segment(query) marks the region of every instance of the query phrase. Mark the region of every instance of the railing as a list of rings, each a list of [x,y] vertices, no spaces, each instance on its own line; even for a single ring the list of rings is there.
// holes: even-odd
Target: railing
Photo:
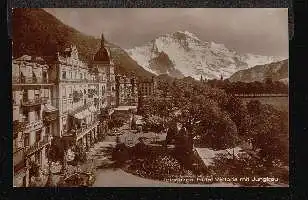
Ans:
[[[60,81],[64,82],[68,82],[83,83],[95,83],[104,82],[104,80],[97,79],[91,80],[93,79],[70,79],[66,78],[64,79],[60,79]]]
[[[85,133],[90,131],[93,127],[97,126],[97,125],[99,121],[97,119],[95,120],[90,124],[86,124],[88,125],[84,126],[84,128],[77,130],[76,135],[77,137],[81,136]]]
[[[67,132],[67,135],[75,135],[77,137],[83,136],[84,134],[88,132],[93,128],[98,125],[99,121],[100,120],[96,119],[92,122],[93,123],[87,124],[82,125],[80,129],[74,130],[70,130],[72,131]]]
[[[23,107],[24,106],[33,106],[42,104],[47,103],[48,98],[46,97],[39,97],[41,98],[27,99],[22,99],[21,103]]]
[[[44,140],[42,140],[38,142],[37,142],[31,146],[27,148],[26,149],[25,153],[27,156],[30,155],[39,150],[49,143],[49,139],[48,136],[44,136],[43,139]]]
[[[73,113],[72,111],[71,114],[75,114],[80,112],[84,110],[89,108],[93,103],[91,101],[90,103],[86,103],[86,104],[78,108],[74,109]]]
[[[30,131],[39,129],[43,127],[43,123],[42,120],[38,120],[33,122],[28,123],[25,127],[25,132],[30,132]]]
[[[236,94],[233,96],[240,97],[287,97],[288,95],[289,94],[285,94],[281,93],[283,94]]]
[[[49,112],[45,112],[43,116],[43,120],[46,122],[50,122],[56,120],[58,117],[58,111],[56,110],[57,111]]]
[[[49,79],[43,78],[39,78],[29,77],[31,78],[27,77],[28,78],[20,77],[12,77],[12,80],[13,84],[51,84],[53,83],[47,80]]]

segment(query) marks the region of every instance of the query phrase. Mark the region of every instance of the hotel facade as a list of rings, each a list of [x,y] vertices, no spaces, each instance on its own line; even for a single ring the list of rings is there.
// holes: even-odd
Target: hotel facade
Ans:
[[[90,63],[86,63],[80,59],[76,46],[69,46],[62,51],[55,54],[55,56],[42,58],[40,57],[33,57],[25,55],[19,58],[13,58],[12,67],[13,123],[14,145],[13,143],[14,181],[14,186],[18,187],[23,186],[29,186],[30,180],[29,171],[31,167],[29,163],[34,162],[42,169],[47,169],[48,165],[47,152],[52,140],[55,137],[61,138],[66,149],[76,145],[82,147],[87,150],[100,138],[104,136],[108,130],[108,120],[113,112],[130,109],[136,110],[140,97],[154,95],[154,91],[155,85],[152,79],[145,81],[141,81],[136,78],[134,74],[128,74],[124,75],[119,73],[111,54],[109,48],[105,46],[104,37],[102,34],[100,47]]]

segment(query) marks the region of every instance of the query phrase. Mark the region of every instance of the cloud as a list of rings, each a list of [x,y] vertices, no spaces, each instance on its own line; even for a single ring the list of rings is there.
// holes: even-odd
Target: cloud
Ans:
[[[80,31],[86,34],[100,37],[102,30],[106,35],[106,39],[119,45],[124,48],[129,48],[146,42],[162,34],[179,30],[187,30],[196,33],[202,40],[213,41],[224,43],[228,47],[233,48],[239,51],[263,54],[276,55],[288,54],[288,14],[286,9],[268,8],[264,9],[254,8],[181,8],[116,8],[66,9],[63,8],[59,9],[46,9],[65,23],[74,27]]]

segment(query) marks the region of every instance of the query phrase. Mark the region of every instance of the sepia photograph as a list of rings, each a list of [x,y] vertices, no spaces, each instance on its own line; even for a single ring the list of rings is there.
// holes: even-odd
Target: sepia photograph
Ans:
[[[289,48],[288,9],[283,8],[46,8],[13,8],[12,13],[12,85],[13,187],[289,187]]]

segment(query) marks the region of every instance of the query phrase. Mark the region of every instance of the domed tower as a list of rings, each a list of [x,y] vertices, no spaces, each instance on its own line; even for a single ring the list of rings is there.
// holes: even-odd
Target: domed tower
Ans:
[[[96,54],[95,54],[94,58],[94,62],[98,62],[108,64],[110,64],[110,54],[109,50],[105,47],[105,43],[104,36],[102,33],[101,38],[101,44],[100,48]]]
[[[100,83],[100,87],[105,87],[106,89],[106,93],[101,95],[103,95],[103,97],[106,97],[107,102],[101,102],[102,104],[107,103],[107,107],[114,106],[116,103],[115,79],[114,68],[114,67],[113,63],[111,59],[111,55],[109,50],[105,45],[105,41],[104,36],[102,33],[101,38],[100,48],[94,56],[93,61],[93,67],[97,68],[102,77],[101,81],[102,80],[104,80]],[[99,101],[104,101],[105,98],[101,98],[103,99]]]

